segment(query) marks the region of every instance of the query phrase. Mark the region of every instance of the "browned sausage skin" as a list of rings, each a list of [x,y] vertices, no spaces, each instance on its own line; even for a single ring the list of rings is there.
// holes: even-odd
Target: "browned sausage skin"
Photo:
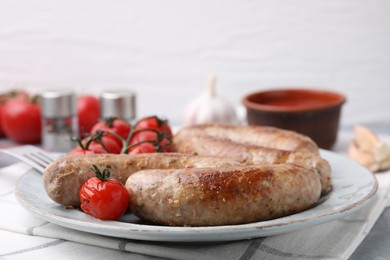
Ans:
[[[249,144],[244,145],[227,139],[217,138],[212,136],[202,135],[187,136],[185,133],[185,137],[179,133],[179,134],[175,136],[175,145],[177,150],[182,153],[191,153],[195,155],[228,157],[238,161],[246,165],[254,165],[267,163],[274,164],[289,162],[301,164],[307,167],[312,167],[320,176],[322,187],[322,192],[325,193],[331,188],[331,169],[329,163],[325,160],[317,153],[313,153],[297,151],[290,151],[272,148]]]
[[[293,163],[281,163],[283,164],[220,169],[204,168],[200,169],[160,170],[144,170],[131,175],[126,182],[126,187],[129,191],[131,201],[129,205],[133,213],[143,219],[160,224],[178,226],[202,226],[240,224],[271,219],[284,216],[308,209],[318,201],[321,193],[321,186],[318,174],[312,170]]]
[[[223,168],[242,165],[240,163],[228,158],[224,158],[208,156],[192,156],[187,154],[169,153],[165,154],[161,153],[145,154],[128,155],[124,154],[120,155],[114,154],[88,154],[84,155],[80,154],[70,155],[65,156],[51,163],[45,170],[43,176],[44,187],[49,197],[56,202],[62,205],[76,207],[80,205],[79,195],[79,191],[84,182],[95,175],[91,168],[93,164],[100,168],[110,166],[111,177],[124,184],[129,176],[135,172],[146,169],[166,169],[197,168],[208,167]]]
[[[313,153],[318,154],[318,147],[314,141],[308,137],[295,132],[267,126],[253,126],[209,124],[188,126],[181,129],[175,136],[175,143],[184,141],[190,139],[195,136],[207,136],[226,140],[243,145],[253,145],[289,151],[296,151]]]

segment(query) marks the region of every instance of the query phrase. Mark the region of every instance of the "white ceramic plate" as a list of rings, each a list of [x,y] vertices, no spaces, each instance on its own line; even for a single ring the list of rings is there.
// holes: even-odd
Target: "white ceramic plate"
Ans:
[[[94,218],[78,210],[72,209],[65,209],[51,200],[47,195],[43,187],[41,174],[36,171],[32,170],[25,174],[17,184],[16,193],[18,201],[30,212],[50,222],[73,229],[109,236],[152,241],[166,241],[175,242],[224,241],[245,239],[272,235],[284,233],[330,221],[351,213],[366,205],[377,189],[377,183],[375,178],[369,171],[344,157],[328,151],[322,151],[323,157],[329,161],[333,171],[333,190],[324,202],[315,207],[300,213],[272,220],[240,225],[234,225],[207,227],[173,227],[153,225],[143,223],[136,217],[131,214],[127,214],[118,221],[102,221]]]

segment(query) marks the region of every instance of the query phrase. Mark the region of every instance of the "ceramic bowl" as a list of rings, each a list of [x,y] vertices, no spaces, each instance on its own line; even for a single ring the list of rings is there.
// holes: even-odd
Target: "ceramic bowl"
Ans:
[[[256,92],[245,96],[242,101],[247,110],[247,120],[249,125],[265,125],[295,131],[308,136],[314,140],[320,148],[329,149],[336,143],[342,105],[347,101],[344,95],[332,91],[322,90],[291,88],[285,89],[273,89]]]

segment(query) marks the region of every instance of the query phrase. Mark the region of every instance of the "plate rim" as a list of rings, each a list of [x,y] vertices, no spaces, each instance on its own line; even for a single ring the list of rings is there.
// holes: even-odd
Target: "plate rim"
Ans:
[[[33,169],[26,172],[18,181],[15,187],[15,192],[17,200],[22,206],[35,215],[52,223],[73,229],[101,235],[148,241],[185,242],[210,241],[229,241],[253,238],[290,232],[305,227],[309,227],[331,221],[352,213],[367,205],[375,195],[378,189],[378,183],[375,175],[366,169],[345,157],[333,152],[321,150],[322,157],[336,157],[347,160],[351,163],[355,164],[354,167],[358,167],[367,174],[371,176],[373,182],[370,191],[358,201],[345,206],[336,211],[323,212],[314,216],[289,220],[292,216],[296,216],[302,213],[302,212],[280,218],[264,221],[235,225],[213,226],[189,227],[164,226],[156,225],[149,225],[116,221],[107,221],[97,220],[93,223],[78,219],[73,219],[49,212],[43,212],[38,208],[33,205],[24,197],[20,188],[25,177],[30,174],[42,175]],[[213,237],[227,233],[234,233],[233,237],[225,237],[222,239],[216,239]],[[205,232],[214,235],[209,237],[205,236]],[[270,222],[279,222],[274,224],[269,225]],[[116,222],[116,226],[111,224]]]

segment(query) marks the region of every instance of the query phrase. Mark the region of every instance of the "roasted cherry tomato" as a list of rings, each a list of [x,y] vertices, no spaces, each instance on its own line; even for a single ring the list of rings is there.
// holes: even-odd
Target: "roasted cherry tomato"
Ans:
[[[166,135],[171,138],[172,136],[172,132],[167,120],[163,120],[159,118],[156,116],[152,116],[150,117],[146,117],[138,121],[135,126],[135,129],[154,129],[162,133],[164,132],[168,134]]]
[[[83,147],[78,146],[77,147],[69,151],[67,154],[96,154],[95,151],[92,151],[81,148]]]
[[[118,143],[116,139],[115,139],[110,136],[103,136],[100,140],[100,141],[91,141],[87,149],[96,153],[111,153],[118,154],[121,152],[121,148],[122,148]]]
[[[142,141],[149,140],[153,140],[158,141],[159,139],[159,132],[154,130],[142,129],[135,131],[130,141],[129,142],[130,145],[138,143]]]
[[[129,144],[130,146],[145,141],[155,141],[160,145],[156,147],[156,152],[172,152],[174,151],[173,146],[171,140],[170,142],[171,139],[166,132],[162,132],[162,133],[154,129],[139,129],[134,132],[134,133],[130,140]]]
[[[6,101],[1,110],[2,127],[6,136],[10,139],[16,142],[21,143],[39,143],[41,140],[41,111],[38,102],[37,98],[33,98],[32,100],[24,98],[16,98]]]
[[[111,135],[105,135],[104,132],[99,131],[81,140],[77,140],[79,146],[67,153],[72,154],[79,153],[84,154],[93,153],[97,154],[110,153],[118,154],[121,152],[122,146],[118,144],[117,140]]]
[[[162,151],[167,153],[174,152],[175,152],[174,146],[172,142],[172,139],[170,138],[165,138],[161,141],[160,142],[160,146],[162,147]]]
[[[156,153],[160,149],[158,143],[148,142],[143,142],[136,144],[128,150],[127,154],[132,154],[149,153]]]
[[[91,130],[93,126],[97,123],[98,123],[100,115],[100,103],[99,99],[94,96],[90,95],[82,95],[84,96],[79,96],[77,99],[77,110],[78,114],[79,130],[80,136],[84,136],[84,134],[90,133]]]
[[[94,133],[98,131],[103,131],[107,135],[112,136],[119,144],[123,144],[121,139],[126,140],[131,130],[131,126],[126,122],[120,119],[114,118],[109,118],[109,119],[102,121],[101,121],[94,125],[90,133]],[[118,135],[120,138],[119,138],[114,135]],[[109,134],[112,133],[114,134]]]
[[[102,172],[94,164],[92,170],[95,172],[96,176],[87,180],[80,190],[79,195],[80,193],[81,208],[84,212],[99,219],[106,220],[115,220],[122,216],[127,209],[129,201],[129,193],[122,183],[110,178],[109,168],[105,168]]]

